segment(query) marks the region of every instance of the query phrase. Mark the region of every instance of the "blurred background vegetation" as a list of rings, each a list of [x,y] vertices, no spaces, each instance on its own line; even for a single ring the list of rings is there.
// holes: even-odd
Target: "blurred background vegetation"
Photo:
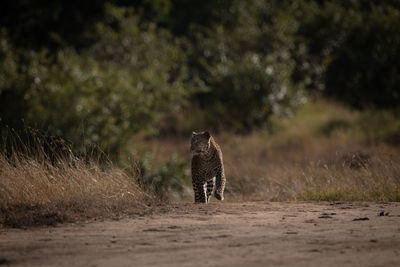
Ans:
[[[248,134],[258,129],[282,133],[282,118],[292,118],[301,105],[315,98],[332,99],[352,112],[358,112],[357,119],[339,118],[327,122],[314,133],[329,136],[338,129],[346,130],[354,124],[372,140],[376,139],[395,144],[400,143],[400,0],[339,0],[245,0],[139,0],[51,1],[7,0],[1,2],[0,15],[0,117],[3,136],[7,132],[5,125],[17,131],[30,126],[72,142],[75,151],[84,152],[88,145],[95,143],[116,159],[127,152],[135,154],[140,158],[140,148],[128,145],[133,135],[151,136],[187,136],[193,130],[208,129],[216,133]],[[176,156],[164,160],[161,166],[154,167],[147,156],[141,163],[144,178],[157,187],[171,188],[178,192],[184,190],[171,176],[188,177],[184,170],[186,163]]]

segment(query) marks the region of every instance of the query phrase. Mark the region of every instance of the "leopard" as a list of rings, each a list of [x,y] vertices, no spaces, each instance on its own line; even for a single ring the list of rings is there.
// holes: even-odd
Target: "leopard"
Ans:
[[[221,201],[224,200],[224,192],[226,181],[223,160],[222,150],[208,130],[199,132],[192,132],[190,144],[190,150],[192,155],[191,166],[192,182],[194,193],[194,203],[209,203],[212,195],[214,193],[215,198]]]

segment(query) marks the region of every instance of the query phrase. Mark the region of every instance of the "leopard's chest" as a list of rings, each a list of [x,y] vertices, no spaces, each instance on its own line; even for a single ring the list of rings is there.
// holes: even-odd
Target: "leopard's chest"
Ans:
[[[194,179],[199,179],[205,181],[209,180],[215,177],[217,172],[220,167],[218,163],[216,162],[193,162],[196,163],[192,167],[192,175]]]

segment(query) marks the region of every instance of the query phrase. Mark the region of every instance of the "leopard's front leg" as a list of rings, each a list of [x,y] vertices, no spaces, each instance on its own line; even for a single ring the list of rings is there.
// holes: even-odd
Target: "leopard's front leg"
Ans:
[[[194,195],[195,199],[195,203],[207,203],[207,195],[206,197],[207,192],[206,187],[206,183],[196,182],[191,183],[193,184]]]
[[[222,167],[218,169],[216,173],[216,188],[214,192],[214,196],[219,200],[224,200],[224,196],[223,195],[225,187],[226,181],[225,175],[224,172],[223,167]]]

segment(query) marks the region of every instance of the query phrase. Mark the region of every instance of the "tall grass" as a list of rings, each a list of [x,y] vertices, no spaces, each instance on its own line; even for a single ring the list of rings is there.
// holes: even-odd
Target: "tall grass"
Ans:
[[[259,200],[285,201],[290,200],[358,201],[400,201],[400,148],[396,143],[399,131],[399,122],[387,123],[395,119],[385,114],[386,120],[379,120],[379,114],[375,114],[373,124],[366,123],[366,115],[351,111],[335,103],[319,101],[303,106],[296,116],[287,119],[277,118],[271,128],[274,133],[261,131],[244,136],[221,133],[215,136],[223,151],[227,180],[226,201]],[[167,136],[156,138],[134,137],[128,147],[140,163],[128,169],[119,167],[112,163],[102,151],[94,148],[79,155],[72,153],[69,144],[60,139],[44,136],[30,128],[24,136],[7,130],[0,155],[0,224],[8,226],[41,225],[80,219],[116,216],[123,214],[144,213],[152,209],[150,204],[157,200],[194,201],[190,180],[190,170],[189,137]],[[390,130],[385,130],[385,125],[390,125]]]
[[[276,118],[274,125],[275,133],[257,133],[250,136],[226,137],[225,154],[227,168],[231,178],[231,188],[234,198],[243,199],[298,200],[325,200],[332,201],[336,200],[353,201],[400,201],[400,147],[391,142],[387,142],[383,140],[395,140],[391,136],[395,136],[400,132],[399,121],[392,116],[389,120],[387,112],[375,113],[373,123],[368,115],[372,112],[355,112],[337,103],[318,99],[303,106],[294,117],[284,119]]]
[[[400,153],[392,148],[382,144],[371,146],[367,148],[358,144],[345,144],[341,145],[327,144],[319,144],[324,147],[301,146],[288,148],[268,148],[262,149],[263,145],[261,137],[259,137],[259,149],[254,149],[253,154],[240,157],[226,156],[226,167],[230,183],[230,190],[233,199],[248,199],[289,200],[362,201],[400,201],[400,164],[399,157]],[[227,146],[226,153],[234,153],[231,147]],[[246,144],[247,140],[243,140],[242,144]]]
[[[318,100],[303,106],[293,118],[275,118],[271,127],[275,132],[257,132],[244,136],[221,133],[215,136],[223,151],[227,180],[226,201],[257,200],[269,200],[284,201],[288,200],[365,201],[400,201],[400,147],[391,142],[384,142],[394,138],[384,138],[385,134],[399,133],[400,127],[396,132],[393,125],[398,125],[398,121],[378,120],[380,114],[374,114],[374,123],[366,124],[367,114],[349,110],[338,104],[322,100]],[[190,136],[186,137],[169,137],[146,140],[135,140],[135,143],[141,143],[142,151],[155,150],[157,155],[154,160],[162,162],[168,160],[173,153],[178,153],[181,157],[189,159],[188,146]],[[390,131],[386,131],[387,125],[391,125]],[[187,196],[188,201],[193,196]]]
[[[7,144],[0,153],[0,224],[17,227],[27,225],[54,224],[58,222],[97,217],[116,216],[126,213],[142,213],[146,211],[146,205],[154,199],[150,193],[145,193],[144,189],[139,186],[140,176],[139,171],[128,172],[115,166],[101,153],[88,153],[79,157],[71,152],[67,144],[61,140],[56,140],[52,138],[44,138],[35,133],[30,134],[28,138],[23,138],[13,132],[8,137],[13,142],[2,142]]]

